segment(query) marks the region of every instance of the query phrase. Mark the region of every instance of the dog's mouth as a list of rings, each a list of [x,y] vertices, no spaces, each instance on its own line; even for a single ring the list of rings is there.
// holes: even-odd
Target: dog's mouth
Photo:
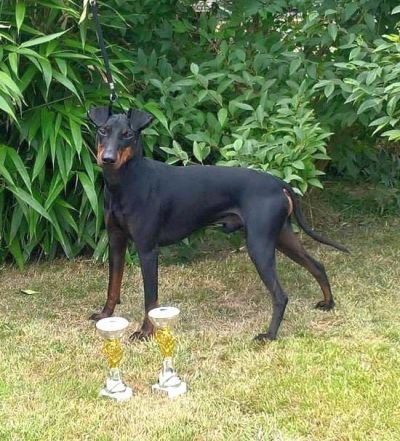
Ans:
[[[110,157],[106,158],[104,156],[104,147],[100,144],[97,150],[97,163],[100,167],[104,168],[113,169],[118,169],[133,157],[133,147],[127,147],[122,150],[118,151],[116,159]]]

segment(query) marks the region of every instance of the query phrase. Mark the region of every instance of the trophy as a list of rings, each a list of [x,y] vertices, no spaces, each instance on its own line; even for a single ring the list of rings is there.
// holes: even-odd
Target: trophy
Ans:
[[[120,339],[122,336],[129,323],[125,318],[119,317],[110,317],[99,320],[96,324],[97,331],[104,339],[102,354],[106,357],[108,363],[109,371],[105,386],[100,391],[100,396],[108,397],[117,401],[123,401],[129,399],[133,394],[132,389],[124,384],[119,367],[120,362],[123,356],[123,351]]]
[[[176,340],[172,333],[172,329],[178,318],[180,312],[178,308],[174,307],[160,307],[151,310],[148,314],[150,320],[156,328],[154,336],[163,357],[162,368],[159,374],[159,382],[152,386],[152,391],[165,394],[170,398],[172,398],[186,393],[187,389],[186,383],[181,380],[175,371],[173,366],[172,357],[174,352]]]

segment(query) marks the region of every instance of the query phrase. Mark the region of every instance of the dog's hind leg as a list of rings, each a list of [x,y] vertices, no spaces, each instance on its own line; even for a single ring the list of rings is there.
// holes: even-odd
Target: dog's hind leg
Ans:
[[[288,301],[288,297],[282,288],[278,279],[276,269],[275,252],[276,238],[284,219],[272,219],[270,214],[265,216],[264,219],[268,219],[268,225],[259,220],[264,218],[258,213],[256,222],[252,224],[247,222],[246,229],[246,237],[248,253],[256,268],[260,277],[272,295],[273,309],[271,321],[267,333],[261,333],[254,338],[259,341],[276,339],[277,333],[283,317],[286,307]]]
[[[316,304],[316,308],[324,310],[329,310],[333,308],[334,302],[329,281],[323,265],[318,261],[309,255],[300,241],[293,231],[288,221],[287,221],[282,229],[278,238],[277,246],[278,250],[285,254],[288,257],[305,268],[312,274],[319,284],[323,294],[324,299]]]

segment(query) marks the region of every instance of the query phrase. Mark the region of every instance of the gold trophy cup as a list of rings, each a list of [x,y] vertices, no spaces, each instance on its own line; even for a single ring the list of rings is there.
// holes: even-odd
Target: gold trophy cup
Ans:
[[[180,311],[177,307],[159,307],[149,311],[149,318],[156,328],[154,336],[158,344],[161,354],[163,357],[162,368],[159,374],[159,382],[152,386],[152,391],[164,394],[171,398],[187,393],[187,387],[186,383],[182,381],[174,370],[172,358],[176,344],[176,340],[172,332],[172,328],[177,322]]]
[[[106,357],[108,363],[109,371],[106,381],[105,387],[100,390],[100,396],[108,397],[117,401],[122,401],[127,400],[132,397],[133,393],[132,389],[124,384],[119,367],[120,362],[123,356],[123,351],[120,339],[122,336],[129,323],[125,318],[119,317],[110,317],[99,320],[96,324],[97,331],[104,339],[102,354]]]

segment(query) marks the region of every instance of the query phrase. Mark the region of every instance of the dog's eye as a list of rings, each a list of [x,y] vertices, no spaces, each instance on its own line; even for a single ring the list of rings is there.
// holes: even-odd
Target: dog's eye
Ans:
[[[105,129],[103,128],[99,128],[98,130],[98,134],[102,136],[105,136],[107,133]]]
[[[123,138],[124,138],[128,139],[133,137],[134,134],[133,131],[128,131],[124,133],[123,134]]]

